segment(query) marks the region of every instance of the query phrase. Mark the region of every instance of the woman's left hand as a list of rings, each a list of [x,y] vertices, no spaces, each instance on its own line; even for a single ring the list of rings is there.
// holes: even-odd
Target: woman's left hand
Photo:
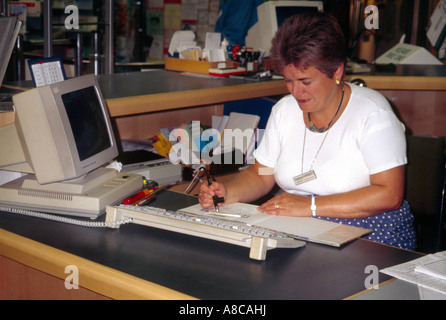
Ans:
[[[259,211],[267,214],[276,215],[307,217],[312,215],[310,208],[311,202],[311,198],[287,193],[283,193],[267,201],[258,207]]]

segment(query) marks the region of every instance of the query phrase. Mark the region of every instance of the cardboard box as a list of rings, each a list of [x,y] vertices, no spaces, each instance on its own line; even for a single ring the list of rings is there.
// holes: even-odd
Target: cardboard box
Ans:
[[[168,70],[178,71],[189,72],[204,74],[209,75],[209,69],[220,68],[218,69],[236,67],[239,65],[235,62],[230,60],[219,62],[198,61],[174,58],[169,57],[165,57],[165,69]]]

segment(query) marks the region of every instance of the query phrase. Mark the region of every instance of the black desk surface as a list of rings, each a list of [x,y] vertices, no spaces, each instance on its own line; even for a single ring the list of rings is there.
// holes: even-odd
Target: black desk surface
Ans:
[[[367,265],[374,265],[380,269],[417,258],[419,254],[386,246],[363,240],[357,240],[341,248],[309,243],[305,247],[296,249],[276,249],[268,251],[266,261],[257,261],[249,258],[249,249],[224,243],[133,224],[125,224],[119,229],[89,228],[12,214],[0,212],[0,228],[149,281],[201,299],[279,299],[283,300],[296,299],[342,299],[365,290],[364,281],[369,274],[364,272]],[[153,205],[174,210],[196,203],[195,198],[169,191],[162,191]],[[381,273],[378,280],[382,282],[390,278]]]

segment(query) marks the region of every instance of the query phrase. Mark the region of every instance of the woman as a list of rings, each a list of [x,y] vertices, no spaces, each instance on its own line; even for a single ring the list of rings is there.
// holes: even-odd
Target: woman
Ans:
[[[415,249],[413,218],[407,202],[403,201],[405,165],[407,161],[404,128],[394,114],[387,100],[377,92],[367,88],[362,88],[342,82],[345,64],[344,39],[342,32],[335,18],[325,13],[308,13],[294,16],[285,22],[274,37],[272,44],[271,57],[276,65],[276,70],[284,76],[290,94],[279,101],[273,108],[261,143],[254,153],[256,162],[238,175],[232,182],[225,185],[220,183],[202,184],[199,196],[200,204],[206,208],[213,206],[212,197],[216,195],[225,199],[225,203],[251,202],[267,194],[277,183],[284,192],[275,196],[258,207],[260,211],[271,215],[311,216],[375,230],[368,239],[408,249]]]

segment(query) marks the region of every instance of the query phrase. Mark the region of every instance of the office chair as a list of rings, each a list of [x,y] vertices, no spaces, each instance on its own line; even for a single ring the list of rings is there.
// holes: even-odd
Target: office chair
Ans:
[[[415,227],[417,235],[417,251],[425,253],[433,253],[444,249],[445,225],[444,217],[446,172],[445,163],[445,142],[444,138],[438,138],[422,136],[407,136],[407,147],[408,163],[406,168],[405,197],[411,206],[415,219]]]

